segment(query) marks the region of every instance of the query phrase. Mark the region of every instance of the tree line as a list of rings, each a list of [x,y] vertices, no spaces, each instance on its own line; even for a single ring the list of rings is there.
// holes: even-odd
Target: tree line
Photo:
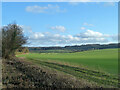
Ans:
[[[50,50],[69,50],[74,52],[75,51],[82,51],[89,50],[102,49],[116,48],[118,48],[118,43],[115,43],[111,44],[104,44],[102,45],[98,44],[94,44],[80,45],[69,46],[61,47],[57,46],[59,47],[55,46],[56,47],[28,47],[31,52],[38,52],[44,50],[44,51],[47,50],[45,51]]]

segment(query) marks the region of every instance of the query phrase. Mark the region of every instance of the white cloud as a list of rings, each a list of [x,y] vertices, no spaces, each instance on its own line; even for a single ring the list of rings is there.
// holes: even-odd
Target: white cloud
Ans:
[[[99,32],[94,32],[96,31],[90,30],[89,29],[83,33],[77,34],[77,37],[86,38],[104,38],[109,37],[111,36],[107,34],[103,34]]]
[[[19,25],[23,30],[24,33],[32,33],[32,28],[28,26],[23,25]]]
[[[35,5],[36,6],[27,6],[26,9],[27,13],[28,12],[40,13],[44,13],[47,8],[48,10],[48,7],[43,7]]]
[[[83,32],[73,35],[70,34],[66,35],[56,34],[48,32],[33,32],[31,28],[32,27],[22,25],[18,25],[21,26],[23,28],[24,34],[26,34],[27,37],[28,35],[28,44],[25,45],[34,46],[53,46],[60,45],[58,46],[73,45],[89,44],[91,43],[92,44],[96,44],[100,43],[100,44],[104,43],[117,42],[118,42],[118,35],[116,34],[111,35],[107,34],[105,34],[91,30],[89,30],[89,29]]]
[[[103,6],[115,6],[115,2],[107,2],[103,4],[105,5]]]
[[[111,37],[114,41],[118,41],[118,35],[111,35]]]
[[[46,45],[44,46],[49,45],[47,46],[54,45],[52,46],[59,45],[63,45],[61,46],[68,45],[74,45],[78,44],[77,45],[81,44],[85,43],[83,44],[90,43],[105,43],[109,42],[109,38],[111,38],[110,35],[99,33],[101,32],[95,32],[91,30],[88,30],[84,32],[76,35],[63,35],[59,34],[45,33],[34,33],[34,32],[30,35],[29,40],[31,42],[31,46],[33,44],[41,46],[42,44],[43,46]]]
[[[88,26],[93,26],[95,25],[91,24],[85,22],[84,24],[83,22],[83,25]]]
[[[87,29],[84,27],[79,28],[82,30],[83,30]]]
[[[103,36],[103,34],[99,32],[95,32],[91,30],[87,30],[86,32],[81,35],[83,35],[89,37],[99,37]]]
[[[91,2],[91,0],[81,0],[81,2],[71,0],[72,1],[68,2],[69,5],[76,6],[80,4],[82,2],[83,3]],[[103,6],[107,6],[105,7],[110,6],[115,6],[115,2],[116,4],[115,0],[114,2],[104,2]],[[100,4],[100,2],[95,2],[96,4]]]
[[[25,32],[23,33],[27,33],[27,36],[29,36],[28,39],[28,44],[26,45],[37,46],[54,46],[58,45],[62,46],[69,45],[78,45],[92,43],[92,44],[95,43],[93,44],[98,43],[96,44],[100,43],[118,42],[116,41],[118,41],[118,37],[117,33],[116,35],[113,35],[105,34],[91,30],[89,30],[89,29],[83,32],[73,35],[69,34],[67,35],[55,34],[48,32],[33,32],[31,28],[28,26],[22,26]]]
[[[63,10],[62,11],[58,5],[53,5],[49,4],[46,6],[37,6],[39,5],[31,6],[27,6],[26,9],[27,12],[38,13],[49,13],[62,12],[60,13],[67,11],[65,9]]]
[[[69,2],[69,4],[75,6],[79,4],[81,2]]]
[[[52,26],[54,27],[50,27],[50,29],[55,30],[57,30],[61,32],[63,32],[67,29],[63,26]]]
[[[40,33],[41,32],[37,32],[32,34],[34,35],[31,37],[35,38],[35,39],[44,37],[44,34]]]

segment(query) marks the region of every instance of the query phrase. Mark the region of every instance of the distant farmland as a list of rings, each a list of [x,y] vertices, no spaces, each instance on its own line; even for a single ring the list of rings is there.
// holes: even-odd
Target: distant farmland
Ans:
[[[113,86],[117,87],[117,83],[118,65],[118,49],[104,49],[100,50],[93,50],[80,52],[72,53],[32,53],[21,55],[17,55],[17,57],[24,57],[28,60],[35,63],[36,64],[49,67],[50,68],[55,69],[59,71],[61,71],[65,73],[70,74],[77,77],[89,80],[90,81],[97,82],[99,84],[109,86]]]

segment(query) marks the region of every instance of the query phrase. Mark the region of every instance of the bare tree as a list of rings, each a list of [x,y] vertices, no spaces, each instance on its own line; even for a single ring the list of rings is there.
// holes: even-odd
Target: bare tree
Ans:
[[[2,29],[2,57],[5,58],[10,58],[10,56],[14,56],[15,54],[16,49],[20,48],[21,46],[27,42],[27,38],[25,37],[24,36],[22,31],[24,30],[19,26],[16,24],[9,24],[8,26],[4,26]]]
[[[0,28],[0,59],[2,56],[2,32]]]

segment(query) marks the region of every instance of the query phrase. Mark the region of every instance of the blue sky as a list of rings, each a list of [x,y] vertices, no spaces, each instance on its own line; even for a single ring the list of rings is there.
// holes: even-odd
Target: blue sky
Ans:
[[[57,46],[74,45],[78,45],[92,43],[101,43],[99,44],[108,43],[112,43],[117,42],[118,26],[118,3],[108,2],[102,2],[104,3],[98,2],[75,3],[65,2],[33,2],[17,2],[19,3],[11,2],[2,3],[2,25],[6,25],[15,21],[18,25],[20,25],[23,29],[24,34],[29,38],[28,40],[29,44],[26,45],[31,46]]]

